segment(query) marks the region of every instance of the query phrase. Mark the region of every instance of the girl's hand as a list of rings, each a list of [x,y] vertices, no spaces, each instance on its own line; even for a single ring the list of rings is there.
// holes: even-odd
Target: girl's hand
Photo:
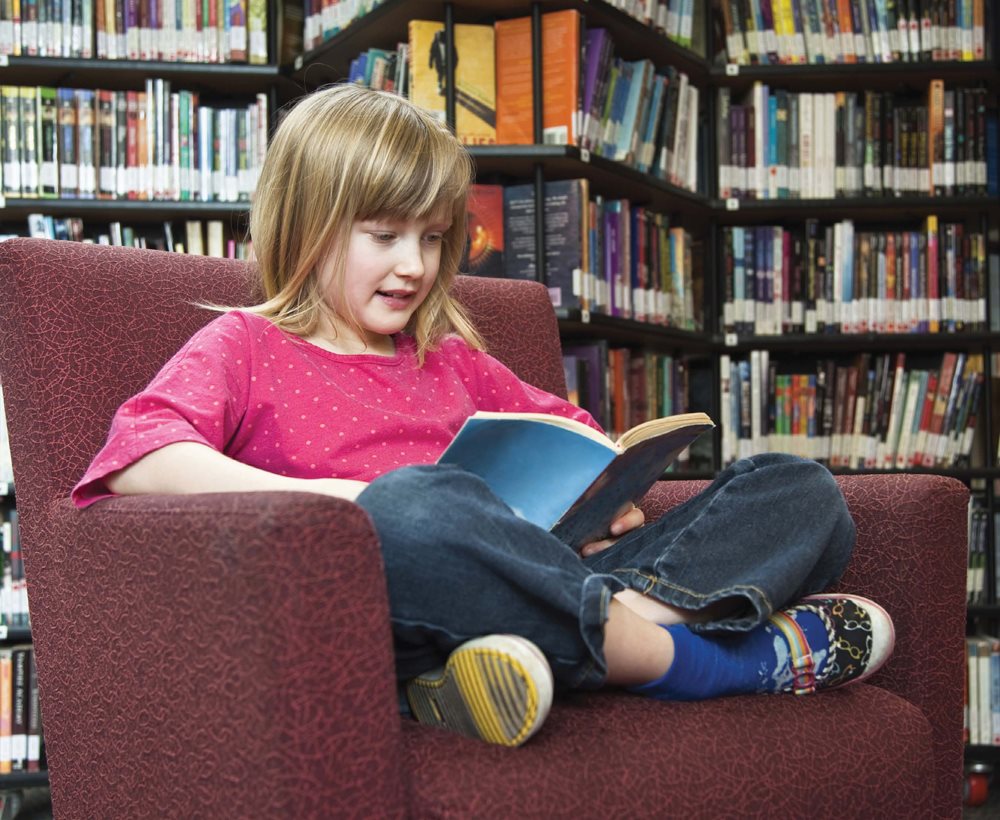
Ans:
[[[580,550],[581,557],[588,557],[608,549],[623,535],[644,525],[645,521],[643,511],[635,505],[630,503],[613,521],[610,528],[611,537],[586,544]]]

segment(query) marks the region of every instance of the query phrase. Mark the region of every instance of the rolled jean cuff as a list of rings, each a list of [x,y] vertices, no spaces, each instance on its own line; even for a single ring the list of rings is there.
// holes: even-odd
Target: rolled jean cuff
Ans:
[[[565,682],[572,688],[593,689],[602,687],[607,677],[607,666],[604,650],[604,627],[608,618],[611,599],[614,594],[627,588],[620,580],[611,575],[595,574],[589,576],[584,580],[580,602],[580,613],[579,620],[581,636],[590,656],[583,663],[577,662],[572,669],[554,670],[556,678]]]

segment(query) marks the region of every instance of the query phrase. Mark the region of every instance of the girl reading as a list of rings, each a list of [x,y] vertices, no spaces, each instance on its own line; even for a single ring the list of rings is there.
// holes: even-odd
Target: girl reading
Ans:
[[[817,594],[838,581],[853,548],[855,527],[831,473],[817,463],[774,453],[741,460],[724,470],[704,492],[649,524],[638,507],[622,511],[605,538],[576,550],[512,513],[476,476],[435,461],[467,417],[477,410],[542,412],[567,416],[598,427],[585,411],[523,382],[491,356],[449,292],[464,250],[467,188],[474,174],[470,157],[453,135],[433,117],[398,96],[347,85],[322,89],[299,102],[283,119],[271,144],[252,206],[250,230],[263,300],[250,308],[222,310],[171,359],[145,389],[118,409],[106,443],[72,493],[79,507],[113,494],[308,491],[354,500],[368,512],[380,539],[389,594],[397,673],[416,718],[499,744],[520,745],[542,726],[555,688],[625,687],[643,697],[694,700],[737,693],[808,693],[864,679],[884,664],[893,646],[892,621],[879,605],[857,596]]]

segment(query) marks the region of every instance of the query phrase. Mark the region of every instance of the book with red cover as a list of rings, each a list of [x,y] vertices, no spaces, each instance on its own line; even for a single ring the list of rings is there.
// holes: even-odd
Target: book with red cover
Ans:
[[[499,277],[504,275],[504,189],[502,185],[484,184],[475,184],[470,187],[467,212],[468,245],[466,251],[466,255],[460,270],[473,275]]]

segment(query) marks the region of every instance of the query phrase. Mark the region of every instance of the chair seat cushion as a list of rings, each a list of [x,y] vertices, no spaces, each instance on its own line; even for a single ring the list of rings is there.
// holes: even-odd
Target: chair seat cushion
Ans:
[[[814,696],[740,696],[699,703],[664,703],[616,692],[576,693],[558,698],[544,728],[529,743],[518,749],[499,748],[405,720],[403,775],[410,783],[412,817],[679,817],[827,817],[928,816],[933,796],[931,727],[920,711],[908,702],[878,687],[861,684]]]

